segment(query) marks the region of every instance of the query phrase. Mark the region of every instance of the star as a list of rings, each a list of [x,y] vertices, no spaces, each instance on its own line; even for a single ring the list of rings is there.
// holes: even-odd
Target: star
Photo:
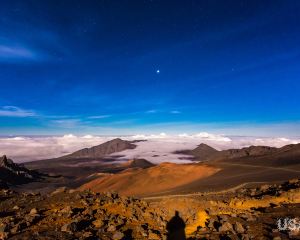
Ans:
[[[157,68],[156,73],[159,74],[160,72],[159,68],[158,70]]]

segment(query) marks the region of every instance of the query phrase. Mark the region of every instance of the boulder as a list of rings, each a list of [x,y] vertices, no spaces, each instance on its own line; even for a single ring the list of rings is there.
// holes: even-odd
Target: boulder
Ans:
[[[9,238],[9,233],[7,232],[0,232],[0,240],[5,240]]]
[[[104,224],[104,222],[100,219],[96,219],[96,220],[92,222],[95,227],[97,228],[101,228]]]
[[[240,222],[236,222],[234,225],[234,228],[237,233],[241,233],[241,234],[245,232],[245,230],[241,223]]]
[[[116,227],[114,225],[110,225],[107,229],[108,232],[112,232],[116,231]]]
[[[232,224],[228,222],[226,222],[222,223],[222,224],[219,228],[219,230],[218,228],[219,232],[227,232],[228,231],[233,232],[233,228]]]
[[[148,239],[151,240],[157,240],[161,239],[159,235],[153,232],[150,232],[148,236]]]
[[[124,234],[119,231],[118,231],[114,233],[112,237],[112,239],[117,240],[119,240],[123,238],[124,236]]]
[[[72,233],[77,231],[78,230],[77,223],[78,222],[73,222],[66,224],[62,226],[61,231],[64,232]]]
[[[29,214],[30,215],[34,215],[38,214],[38,210],[35,208],[31,209],[31,210]]]

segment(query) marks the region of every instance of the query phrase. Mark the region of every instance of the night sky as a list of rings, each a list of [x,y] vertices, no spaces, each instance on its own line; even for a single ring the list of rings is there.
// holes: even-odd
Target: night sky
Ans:
[[[174,0],[98,1],[10,0],[0,1],[0,134],[62,134],[66,133],[119,134],[129,134],[135,132],[193,132],[220,129],[231,129],[236,134],[252,133],[266,135],[268,126],[272,126],[270,132],[282,134],[281,130],[286,127],[285,135],[295,134],[300,124],[300,0],[241,1],[185,0],[180,1]]]

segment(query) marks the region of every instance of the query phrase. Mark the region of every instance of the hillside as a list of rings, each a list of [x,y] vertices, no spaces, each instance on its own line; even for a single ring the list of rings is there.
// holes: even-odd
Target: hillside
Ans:
[[[249,164],[271,166],[283,166],[287,165],[300,164],[300,144],[290,144],[292,145],[287,145],[280,148],[271,147],[263,146],[252,146],[240,149],[232,149],[220,151],[213,155],[210,159],[211,161],[224,162],[240,163]]]
[[[0,230],[0,239],[6,240],[31,239],[43,240],[48,239],[90,239],[119,240],[123,239],[152,240],[169,239],[167,240],[186,239],[190,240],[201,239],[217,240],[225,239],[299,239],[299,232],[290,229],[279,231],[277,227],[278,219],[287,217],[292,218],[298,217],[300,213],[300,182],[297,178],[291,181],[273,185],[264,185],[258,188],[242,188],[232,192],[209,194],[204,194],[192,196],[171,196],[150,201],[123,196],[116,193],[96,193],[89,191],[82,192],[65,189],[58,189],[48,195],[21,193],[17,193],[10,190],[0,190],[0,211],[1,215]]]
[[[156,166],[144,169],[136,168],[125,170],[119,173],[101,177],[91,181],[80,187],[80,189],[90,189],[97,192],[108,191],[117,191],[126,195],[145,195],[153,193],[157,193],[170,190],[174,188],[194,181],[215,174],[219,169],[203,165],[193,164],[183,164],[163,163]]]
[[[14,163],[11,159],[8,159],[5,155],[0,158],[0,186],[5,187],[3,186],[23,184],[31,182],[36,181],[42,177],[43,176],[39,173],[35,171],[30,170],[19,164]]]

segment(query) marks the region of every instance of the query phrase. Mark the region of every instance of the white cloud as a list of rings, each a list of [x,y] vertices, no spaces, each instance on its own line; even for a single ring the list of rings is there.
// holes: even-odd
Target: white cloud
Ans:
[[[34,59],[36,54],[34,52],[27,48],[17,46],[1,45],[0,46],[0,60],[3,59]]]
[[[189,162],[189,160],[182,160],[182,155],[172,153],[177,150],[192,149],[201,143],[205,143],[219,150],[234,148],[240,148],[252,145],[264,145],[277,147],[281,147],[288,144],[293,144],[300,143],[300,138],[289,139],[291,138],[250,137],[225,136],[221,134],[214,134],[203,132],[195,134],[189,134],[169,135],[164,133],[145,135],[143,134],[125,137],[120,136],[120,138],[130,140],[148,140],[141,142],[137,142],[137,148],[124,151],[121,154],[126,156],[123,158],[143,158],[156,163],[167,161],[172,162]],[[57,157],[70,153],[83,148],[90,147],[103,143],[117,137],[115,136],[97,136],[91,135],[77,136],[72,134],[68,134],[63,136],[50,136],[30,137],[26,136],[4,137],[0,137],[0,155],[7,155],[18,162]]]
[[[157,113],[157,110],[153,109],[151,110],[146,111],[146,113]]]
[[[169,112],[172,114],[180,114],[181,112],[177,110],[174,110]]]
[[[56,127],[65,128],[74,128],[82,125],[82,123],[81,119],[60,119],[58,120],[52,120],[50,121],[50,125],[52,125]]]
[[[58,157],[75,151],[87,147],[91,147],[100,144],[109,140],[114,137],[102,137],[89,135],[83,136],[76,136],[72,134],[61,136],[25,137],[0,137],[0,155],[6,155],[15,160],[19,162]]]
[[[191,135],[192,138],[198,138],[203,140],[214,141],[229,142],[233,141],[228,137],[223,136],[225,135],[211,134],[210,134],[206,132],[202,132],[194,135]]]
[[[23,109],[15,106],[2,106],[4,107],[0,108],[0,117],[30,117],[37,116],[37,115],[34,111],[28,110]]]
[[[111,117],[111,115],[98,115],[94,116],[89,116],[88,119],[102,119]]]

